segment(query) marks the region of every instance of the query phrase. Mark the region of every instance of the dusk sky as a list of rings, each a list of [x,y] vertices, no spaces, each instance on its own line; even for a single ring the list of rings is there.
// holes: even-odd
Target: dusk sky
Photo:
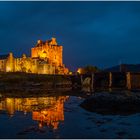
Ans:
[[[49,39],[52,37],[56,37],[58,44],[63,45],[63,57],[64,63],[69,69],[75,70],[79,67],[87,65],[95,65],[101,68],[104,68],[112,66],[117,65],[121,62],[124,63],[135,64],[140,63],[140,2],[84,2],[47,2],[4,2],[0,2],[0,36],[1,40],[0,45],[0,54],[5,54],[13,51],[15,57],[20,57],[24,53],[30,56],[30,48],[34,46],[39,38],[44,41]]]

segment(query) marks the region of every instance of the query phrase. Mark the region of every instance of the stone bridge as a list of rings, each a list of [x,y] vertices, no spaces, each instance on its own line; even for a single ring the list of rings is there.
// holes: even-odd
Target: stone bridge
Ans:
[[[124,72],[99,72],[97,73],[90,74],[78,75],[71,75],[70,78],[72,82],[73,88],[75,89],[79,89],[83,87],[84,86],[90,86],[90,89],[94,90],[103,89],[122,89],[135,90],[139,90],[140,88],[140,73]]]

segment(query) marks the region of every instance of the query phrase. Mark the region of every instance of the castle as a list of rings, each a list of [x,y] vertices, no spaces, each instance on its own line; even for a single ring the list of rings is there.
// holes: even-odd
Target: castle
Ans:
[[[55,37],[50,40],[48,40],[43,42],[42,40],[38,40],[36,45],[34,46],[36,47],[31,48],[31,57],[27,57],[24,53],[21,58],[15,58],[13,55],[13,53],[10,53],[6,55],[0,55],[0,71],[3,72],[24,72],[28,73],[47,74],[67,74],[68,72],[68,70],[63,63],[63,47],[57,44]]]

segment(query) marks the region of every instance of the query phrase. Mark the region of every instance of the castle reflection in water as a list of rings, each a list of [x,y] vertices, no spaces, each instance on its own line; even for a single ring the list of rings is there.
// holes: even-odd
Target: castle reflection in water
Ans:
[[[59,123],[64,121],[64,102],[70,97],[66,96],[60,96],[58,97],[47,97],[29,98],[5,98],[0,101],[0,111],[6,111],[10,116],[11,117],[14,115],[16,111],[22,111],[26,116],[26,113],[31,112],[32,112],[32,119],[39,122],[38,123],[39,127],[47,126],[57,130]]]

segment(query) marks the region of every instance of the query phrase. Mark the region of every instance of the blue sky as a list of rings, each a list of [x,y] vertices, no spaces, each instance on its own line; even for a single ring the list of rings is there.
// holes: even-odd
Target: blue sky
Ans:
[[[119,64],[120,62],[125,63],[140,63],[140,2],[124,2],[120,1],[116,2],[100,2],[102,1],[94,2],[96,1],[88,2],[63,2],[48,2],[50,1],[42,2],[4,2],[0,1],[0,35],[1,41],[0,46],[0,54],[4,54],[9,52],[13,52],[16,57],[20,57],[24,52],[30,57],[30,48],[34,46],[38,39],[45,40],[49,39],[56,36],[58,44],[63,45],[63,54],[64,62],[68,68],[74,70],[80,67],[87,65],[95,65],[101,68],[104,68]]]

